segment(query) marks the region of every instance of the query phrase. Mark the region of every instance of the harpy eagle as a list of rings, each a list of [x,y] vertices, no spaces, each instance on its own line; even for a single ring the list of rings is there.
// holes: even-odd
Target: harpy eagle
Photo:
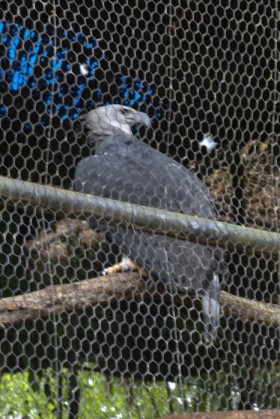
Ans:
[[[87,128],[89,141],[94,144],[95,155],[82,159],[78,164],[75,175],[74,188],[77,191],[131,203],[212,219],[217,217],[211,198],[205,185],[189,170],[177,162],[133,136],[131,129],[134,125],[150,125],[150,118],[145,114],[123,105],[111,105],[99,107],[82,116],[81,120]],[[104,231],[106,239],[119,246],[120,251],[135,263],[143,268],[154,278],[161,281],[170,291],[200,296],[202,300],[206,339],[211,340],[216,338],[220,320],[220,306],[219,302],[220,286],[224,271],[223,252],[215,248],[170,237],[118,227],[102,225],[97,227]]]

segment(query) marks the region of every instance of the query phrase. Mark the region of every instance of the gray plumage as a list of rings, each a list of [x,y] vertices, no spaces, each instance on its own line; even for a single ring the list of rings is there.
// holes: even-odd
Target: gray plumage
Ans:
[[[131,132],[131,126],[143,124],[149,126],[150,121],[147,115],[122,105],[113,105],[105,107],[100,107],[81,117],[88,130],[88,137],[95,147],[95,155],[81,160],[77,166],[74,183],[75,190],[118,200],[213,219],[217,216],[211,198],[205,185],[190,171],[177,162],[134,137]],[[108,240],[118,245],[122,253],[132,259],[136,264],[141,266],[155,278],[162,281],[170,291],[202,296],[206,337],[212,339],[216,338],[220,320],[220,306],[219,302],[220,282],[224,269],[223,252],[217,249],[168,237],[111,226],[105,228],[99,226],[105,233]]]

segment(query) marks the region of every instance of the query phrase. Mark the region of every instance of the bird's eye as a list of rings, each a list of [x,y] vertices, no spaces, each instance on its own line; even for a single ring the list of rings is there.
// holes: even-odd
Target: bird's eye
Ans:
[[[127,114],[130,110],[122,108],[124,109],[121,110],[123,114]]]

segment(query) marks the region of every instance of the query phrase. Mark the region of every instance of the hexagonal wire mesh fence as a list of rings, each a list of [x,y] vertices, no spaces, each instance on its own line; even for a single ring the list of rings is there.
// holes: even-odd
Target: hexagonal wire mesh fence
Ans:
[[[273,1],[216,1],[146,0],[142,2],[119,1],[43,1],[16,0],[1,2],[0,32],[1,36],[0,84],[1,94],[1,176],[73,190],[74,181],[77,190],[120,200],[278,233],[280,189],[279,177],[280,147],[275,132],[276,71],[275,67],[276,7]],[[224,241],[214,245],[201,236],[195,243],[155,232],[118,223],[102,223],[94,217],[82,217],[56,211],[51,202],[47,211],[31,203],[22,205],[12,197],[1,200],[1,358],[0,409],[3,417],[29,416],[41,417],[152,418],[180,412],[273,409],[280,408],[279,324],[276,319],[279,300],[279,254],[274,250]],[[103,127],[101,118],[92,122],[90,135],[81,127],[80,114],[111,104],[127,106],[134,109],[135,123],[140,110],[150,117],[151,127],[132,127],[129,109],[115,107],[117,114],[105,113],[112,123]],[[122,268],[120,272],[104,271],[120,261],[123,255],[129,256],[138,266]],[[204,338],[212,320],[212,342]],[[222,307],[219,327],[218,305],[219,297]],[[135,140],[124,129],[133,129]],[[268,310],[276,312],[273,322]],[[118,125],[118,131],[111,130],[114,123]],[[94,154],[100,157],[82,160]],[[218,280],[222,288],[220,298]]]

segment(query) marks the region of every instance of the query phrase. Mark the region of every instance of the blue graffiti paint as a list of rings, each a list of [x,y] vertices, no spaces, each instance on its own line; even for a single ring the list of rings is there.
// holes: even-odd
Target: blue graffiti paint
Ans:
[[[6,106],[2,105],[0,105],[0,117],[5,116],[7,112],[7,110]]]
[[[19,24],[12,24],[8,22],[0,22],[0,29],[1,43],[6,49],[6,54],[0,62],[0,91],[4,93],[9,90],[11,94],[20,94],[22,88],[26,87],[30,88],[30,97],[37,101],[41,101],[46,105],[45,113],[51,113],[57,115],[63,120],[68,119],[73,120],[78,118],[80,111],[92,109],[98,104],[102,104],[102,97],[108,94],[106,83],[102,84],[98,83],[92,93],[92,100],[83,96],[91,83],[96,83],[95,75],[97,70],[102,70],[103,60],[110,62],[110,51],[104,52],[101,62],[95,56],[95,48],[99,46],[97,40],[93,37],[88,37],[81,33],[73,33],[73,31],[59,31],[55,32],[50,28],[48,33],[40,34],[35,30]],[[136,79],[123,75],[117,75],[115,81],[118,87],[119,97],[114,98],[114,103],[122,103],[128,106],[145,104],[149,106],[153,106],[158,110],[156,114],[159,119],[163,113],[159,108],[165,108],[160,101],[156,103],[152,101],[157,89],[151,86],[144,80]],[[4,106],[0,106],[0,117],[6,115],[7,110]],[[27,133],[30,128],[30,123],[25,123],[23,130]],[[49,122],[43,116],[40,123],[44,126]],[[63,40],[62,46],[56,49],[56,41]],[[88,50],[92,50],[92,56],[88,57]],[[105,104],[113,103],[106,99]]]

